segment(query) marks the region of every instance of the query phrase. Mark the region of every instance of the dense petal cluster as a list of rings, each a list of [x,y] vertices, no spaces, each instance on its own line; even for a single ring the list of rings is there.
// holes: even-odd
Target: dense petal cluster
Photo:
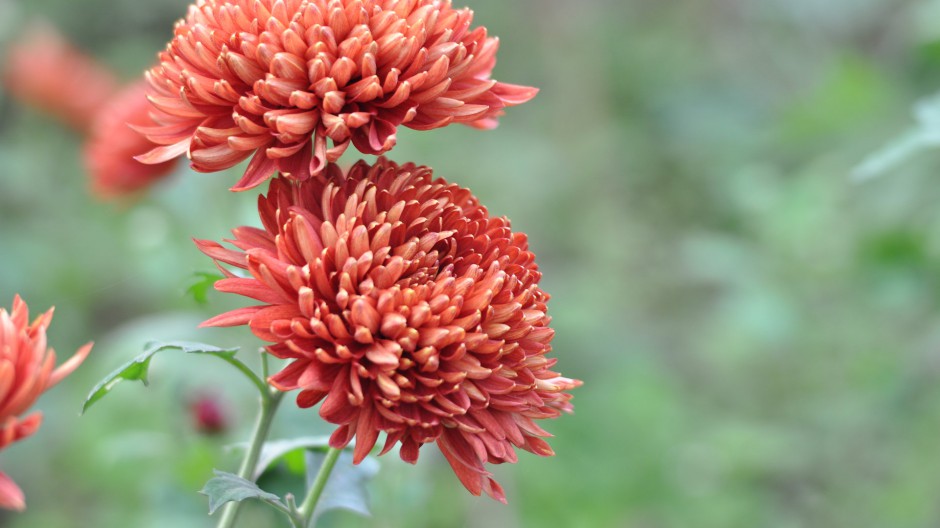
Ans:
[[[78,130],[84,132],[90,129],[99,110],[117,89],[117,81],[109,70],[81,52],[50,26],[42,25],[29,28],[24,39],[12,46],[7,53],[2,76],[4,86],[17,98],[53,115]]]
[[[198,0],[176,27],[175,36],[148,75],[159,126],[141,131],[160,146],[140,160],[156,163],[187,153],[195,170],[209,172],[225,169],[255,154],[245,174],[232,190],[253,188],[278,171],[292,179],[303,180],[323,170],[328,162],[335,161],[351,143],[365,154],[381,154],[394,147],[399,124],[422,131],[456,122],[483,128],[493,127],[505,107],[522,103],[534,97],[537,89],[498,82],[490,78],[499,42],[482,27],[471,29],[472,11],[452,8],[449,0]]]
[[[147,99],[147,83],[142,80],[126,87],[108,101],[99,111],[84,149],[85,164],[89,173],[93,192],[104,199],[138,192],[170,174],[175,166],[173,160],[153,165],[143,164],[134,158],[154,148],[154,144],[130,128],[154,126],[150,116],[151,106]]]
[[[373,167],[361,161],[344,174],[336,165],[301,184],[278,177],[258,203],[264,229],[242,227],[234,230],[236,251],[210,241],[196,241],[202,251],[220,263],[248,270],[249,278],[231,276],[216,283],[217,289],[256,299],[263,304],[225,313],[204,323],[215,327],[248,324],[256,336],[271,343],[269,352],[292,362],[268,381],[283,391],[299,389],[297,404],[307,408],[322,401],[319,414],[339,427],[331,437],[331,446],[342,447],[356,437],[354,460],[361,461],[374,446],[381,431],[387,434],[383,454],[400,442],[400,457],[415,463],[420,446],[435,441],[463,484],[475,495],[483,492],[504,501],[503,492],[483,464],[516,461],[515,446],[546,457],[554,453],[542,438],[549,435],[533,421],[571,410],[569,389],[581,384],[550,371],[556,360],[547,358],[553,333],[545,307],[549,297],[538,285],[540,275],[524,234],[512,232],[506,218],[492,218],[468,190],[432,177],[430,168],[395,164],[381,158]]]
[[[91,343],[84,346],[63,364],[55,369],[55,352],[47,347],[46,330],[52,319],[52,310],[47,311],[30,324],[27,304],[19,297],[15,296],[11,313],[0,307],[0,450],[34,433],[41,423],[41,414],[37,412],[25,417],[22,416],[43,392],[55,385],[81,364],[91,350]],[[0,507],[21,510],[26,506],[22,491],[9,477],[0,472]]]

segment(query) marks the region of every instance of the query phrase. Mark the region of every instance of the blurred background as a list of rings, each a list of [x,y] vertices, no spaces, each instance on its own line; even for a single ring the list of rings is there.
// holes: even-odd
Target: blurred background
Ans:
[[[414,468],[388,455],[370,486],[373,518],[333,511],[322,525],[346,527],[616,527],[930,527],[940,525],[940,340],[940,150],[898,157],[875,178],[855,181],[852,168],[916,126],[910,110],[918,100],[940,90],[940,0],[730,0],[649,2],[641,0],[457,0],[477,11],[475,21],[502,38],[495,79],[542,88],[534,102],[509,110],[498,129],[487,133],[454,126],[424,134],[403,129],[391,158],[431,165],[439,176],[472,188],[493,213],[510,217],[516,230],[527,232],[545,275],[560,372],[586,381],[575,393],[575,414],[547,423],[557,457],[545,459],[523,453],[517,465],[494,468],[510,506],[469,496],[432,448]],[[215,467],[233,471],[239,454],[221,448],[245,440],[255,411],[249,388],[210,358],[165,355],[155,359],[151,387],[127,383],[79,419],[80,402],[94,383],[154,339],[192,339],[253,350],[261,344],[246,332],[196,330],[199,321],[243,302],[211,292],[205,306],[184,293],[197,272],[213,270],[189,237],[219,240],[233,226],[256,222],[253,193],[226,193],[239,174],[195,174],[185,168],[138,199],[103,203],[89,193],[77,133],[0,92],[0,299],[7,307],[14,293],[22,294],[36,311],[57,306],[50,339],[63,357],[91,338],[98,344],[85,365],[38,403],[47,421],[35,436],[0,453],[0,467],[24,488],[30,508],[23,514],[0,513],[0,525],[16,528],[212,526],[200,488]],[[28,21],[45,20],[126,80],[137,78],[167,41],[187,2],[119,0],[0,0],[0,47],[21,40]],[[294,412],[286,405],[273,437],[329,433],[313,412]],[[210,436],[194,424],[193,405],[208,398],[224,416],[221,431]],[[265,509],[248,508],[242,525],[274,525]]]

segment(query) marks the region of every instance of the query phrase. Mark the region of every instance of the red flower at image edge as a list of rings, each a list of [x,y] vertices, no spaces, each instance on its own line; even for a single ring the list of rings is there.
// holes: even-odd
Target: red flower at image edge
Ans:
[[[92,346],[91,342],[82,347],[69,359],[58,368],[54,368],[56,356],[53,349],[47,348],[46,331],[54,313],[51,309],[30,323],[27,304],[18,295],[13,299],[12,313],[0,307],[0,451],[11,444],[32,435],[38,428],[42,419],[41,413],[37,412],[25,417],[21,417],[43,392],[54,386],[78,367],[88,355]],[[0,508],[24,510],[25,502],[23,492],[8,476],[0,471]]]
[[[153,149],[155,145],[130,127],[135,126],[153,126],[150,114],[152,108],[147,99],[146,82],[142,80],[126,87],[108,101],[99,111],[84,147],[85,164],[91,179],[91,189],[100,198],[111,198],[131,194],[144,189],[169,175],[176,165],[172,160],[157,164],[143,164],[134,157]]]
[[[305,180],[339,158],[350,142],[364,154],[382,154],[395,146],[398,125],[424,131],[456,123],[491,129],[505,107],[521,104],[535,96],[537,89],[490,80],[499,40],[488,37],[485,27],[471,28],[472,12],[468,9],[452,9],[450,0],[198,0],[176,27],[174,37],[148,75],[158,126],[138,128],[153,142],[162,146],[139,158],[146,163],[159,163],[187,153],[195,170],[209,173],[225,169],[253,155],[245,175],[231,190],[254,188],[278,171],[290,179]]]
[[[339,449],[355,438],[354,460],[358,463],[371,451],[381,431],[387,433],[383,454],[399,443],[401,459],[415,463],[421,446],[435,441],[466,489],[477,496],[483,492],[505,503],[504,492],[483,464],[517,461],[514,446],[546,457],[553,454],[535,420],[556,417],[572,408],[567,391],[582,384],[550,370],[557,360],[546,357],[553,334],[545,308],[549,297],[538,285],[540,275],[524,234],[511,232],[508,219],[490,217],[469,190],[432,177],[430,169],[410,164],[399,166],[382,158],[373,166],[361,161],[345,173],[333,163],[321,174],[300,183],[281,178],[273,180],[267,196],[258,197],[263,229],[243,227],[233,230],[235,251],[212,241],[196,241],[200,249],[218,262],[249,271],[249,278],[232,275],[216,283],[216,289],[256,299],[263,304],[231,311],[206,321],[205,326],[249,325],[255,335],[271,344],[268,352],[291,362],[268,381],[282,391],[299,390],[297,405],[308,408],[322,401],[318,414],[338,426],[329,443]]]

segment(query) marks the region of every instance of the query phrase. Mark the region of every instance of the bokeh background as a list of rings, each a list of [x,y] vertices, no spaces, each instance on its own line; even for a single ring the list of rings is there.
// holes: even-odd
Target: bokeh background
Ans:
[[[533,102],[510,110],[498,130],[485,133],[455,126],[429,133],[401,132],[391,159],[429,164],[441,176],[472,188],[483,203],[527,233],[542,266],[557,335],[553,344],[561,372],[586,382],[575,394],[576,413],[547,424],[557,456],[549,459],[523,454],[518,465],[495,468],[511,502],[508,507],[467,495],[441,458],[427,448],[416,468],[387,456],[370,487],[374,517],[332,512],[322,525],[348,527],[617,527],[931,527],[940,524],[940,170],[940,150],[908,156],[863,183],[850,178],[858,163],[912,127],[911,107],[940,88],[940,0],[593,0],[461,0],[503,43],[494,77],[543,89]],[[212,292],[206,307],[184,294],[196,272],[213,270],[189,237],[220,239],[234,226],[254,222],[254,195],[226,193],[238,174],[179,173],[136,200],[105,204],[88,193],[78,137],[59,123],[0,92],[0,299],[5,306],[17,291],[37,310],[58,307],[50,338],[64,356],[91,338],[97,347],[82,369],[39,401],[47,421],[37,435],[0,453],[0,464],[27,492],[29,508],[25,514],[0,514],[0,525],[14,528],[213,526],[198,490],[216,467],[233,471],[238,454],[222,448],[245,439],[255,408],[248,388],[211,359],[169,353],[155,359],[151,387],[126,384],[80,419],[80,402],[94,383],[153,339],[191,339],[244,347],[247,357],[260,344],[246,332],[196,330],[199,321],[242,302]],[[173,21],[184,14],[186,0],[0,0],[0,47],[20,39],[30,20],[45,19],[128,81],[141,74],[170,37]],[[204,395],[218,400],[229,424],[225,433],[207,438],[192,427],[191,401]],[[329,433],[314,413],[292,412],[287,404],[274,437]],[[243,525],[274,525],[265,509],[248,508]]]

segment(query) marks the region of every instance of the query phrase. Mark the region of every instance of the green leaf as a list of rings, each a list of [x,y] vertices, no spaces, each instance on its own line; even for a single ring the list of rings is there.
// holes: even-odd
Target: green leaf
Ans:
[[[255,471],[254,478],[256,479],[275,463],[293,453],[300,451],[313,449],[325,451],[329,448],[329,436],[318,436],[316,437],[305,437],[294,439],[268,441],[263,445]]]
[[[116,385],[125,380],[140,381],[146,385],[150,385],[148,376],[150,364],[154,355],[161,351],[174,349],[193,354],[205,354],[218,357],[228,362],[236,362],[235,358],[238,348],[221,348],[206,344],[190,342],[150,342],[145,348],[145,352],[119,367],[108,375],[92,388],[83,405],[82,412],[83,414],[94,404],[110,392]]]
[[[352,465],[353,455],[349,450],[343,450],[327,482],[311,519],[315,521],[317,517],[329,510],[340,509],[348,510],[364,516],[370,516],[369,501],[366,485],[378,473],[379,464],[373,457],[367,457],[358,465]],[[323,450],[307,451],[307,487],[311,486],[326,456]]]
[[[209,272],[197,272],[193,274],[193,282],[186,290],[186,294],[190,295],[197,304],[208,304],[208,293],[213,287],[216,282],[224,278],[221,274]]]
[[[247,499],[257,499],[265,502],[282,511],[287,509],[278,496],[260,489],[256,484],[231,473],[214,470],[215,477],[209,480],[199,493],[207,495],[209,499],[209,514],[211,515],[221,506],[231,501],[240,502]]]

